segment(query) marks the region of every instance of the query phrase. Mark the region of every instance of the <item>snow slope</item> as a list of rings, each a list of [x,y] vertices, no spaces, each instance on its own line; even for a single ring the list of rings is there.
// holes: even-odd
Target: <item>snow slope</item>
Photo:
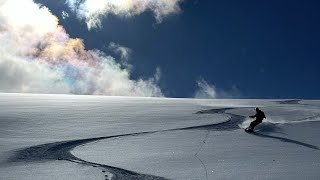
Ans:
[[[312,100],[215,100],[113,97],[57,95],[17,94],[0,94],[0,179],[250,179],[318,179],[320,166],[319,150],[320,144],[319,133],[320,121],[320,101]],[[242,129],[250,123],[248,116],[254,114],[254,107],[261,107],[268,117],[262,124],[257,126],[255,133],[249,134]]]

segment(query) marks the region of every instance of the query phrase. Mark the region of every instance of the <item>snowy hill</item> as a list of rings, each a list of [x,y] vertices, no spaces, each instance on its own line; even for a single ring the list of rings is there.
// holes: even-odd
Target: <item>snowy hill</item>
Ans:
[[[320,175],[320,150],[320,101],[314,100],[210,100],[188,99],[113,97],[60,95],[14,94],[0,94],[0,179],[143,179],[317,179]],[[255,133],[247,133],[242,129],[247,127],[252,120],[247,117],[255,114],[254,107],[259,107],[266,113],[267,119],[257,126]]]

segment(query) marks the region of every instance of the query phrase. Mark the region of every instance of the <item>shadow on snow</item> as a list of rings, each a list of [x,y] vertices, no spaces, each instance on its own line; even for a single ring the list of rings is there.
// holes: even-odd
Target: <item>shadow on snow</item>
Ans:
[[[260,132],[253,132],[250,134],[264,138],[268,138],[275,139],[288,143],[290,143],[303,146],[309,148],[317,150],[318,150],[320,149],[316,146],[302,142],[286,138],[277,136],[268,135],[259,133]]]

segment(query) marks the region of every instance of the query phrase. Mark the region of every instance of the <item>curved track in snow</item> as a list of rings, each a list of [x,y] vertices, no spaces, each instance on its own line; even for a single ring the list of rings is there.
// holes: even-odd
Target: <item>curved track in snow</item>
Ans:
[[[67,141],[58,142],[38,145],[19,150],[15,152],[14,156],[9,159],[9,162],[33,162],[37,161],[60,160],[65,160],[81,164],[90,165],[94,167],[98,167],[102,169],[102,172],[108,172],[112,174],[112,179],[131,180],[139,179],[144,180],[144,179],[157,180],[164,180],[165,178],[160,177],[151,175],[143,174],[123,169],[115,167],[86,161],[76,157],[69,152],[74,148],[81,145],[92,142],[100,140],[120,137],[140,135],[148,133],[155,133],[153,132],[142,132],[140,133],[125,134],[119,135],[102,137],[83,139]],[[106,179],[109,179],[109,176],[106,176]]]
[[[82,145],[96,141],[107,139],[123,137],[130,136],[134,136],[168,131],[183,130],[202,129],[223,131],[239,129],[240,128],[236,125],[244,120],[244,117],[236,115],[229,114],[230,118],[225,122],[200,126],[195,126],[164,130],[144,132],[135,133],[101,137],[74,140],[57,142],[44,144],[39,145],[26,148],[15,151],[14,155],[9,159],[9,162],[31,162],[57,160],[65,160],[81,164],[90,165],[94,167],[98,167],[102,169],[102,172],[108,172],[112,174],[112,179],[130,180],[139,179],[144,180],[142,179],[154,180],[167,179],[165,178],[152,175],[143,174],[111,166],[86,161],[72,155],[70,151],[76,147]],[[211,113],[225,113],[226,110],[233,109],[231,108],[226,108],[222,109],[209,110]],[[106,175],[106,179],[109,179],[110,177]],[[200,111],[199,113],[208,113]]]
[[[41,161],[60,160],[64,160],[87,165],[93,166],[101,169],[103,173],[109,172],[113,175],[105,175],[105,179],[110,179],[133,180],[137,179],[142,180],[146,179],[155,180],[161,180],[166,178],[135,172],[116,167],[86,161],[79,158],[71,154],[71,150],[78,146],[97,141],[107,139],[148,134],[160,132],[180,130],[195,130],[193,129],[220,131],[230,131],[240,129],[239,124],[243,122],[246,117],[239,115],[226,112],[226,111],[239,108],[223,108],[219,109],[213,109],[200,111],[195,114],[210,114],[223,113],[231,117],[226,121],[221,123],[198,126],[186,127],[173,129],[154,131],[125,134],[110,136],[65,141],[43,144],[22,149],[15,151],[14,155],[9,159],[9,162],[32,162]],[[288,143],[292,143],[310,148],[319,150],[319,148],[315,146],[301,142],[281,137],[267,135],[256,132],[251,134],[266,138],[270,138],[283,141]],[[289,100],[285,101],[280,101],[277,103],[284,104],[299,104],[299,100]]]

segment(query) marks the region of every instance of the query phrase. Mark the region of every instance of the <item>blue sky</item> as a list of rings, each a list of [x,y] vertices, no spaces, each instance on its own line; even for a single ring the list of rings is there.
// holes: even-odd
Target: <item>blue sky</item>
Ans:
[[[78,19],[66,6],[63,1],[38,0],[47,7],[60,19],[60,23],[72,37],[78,37],[83,39],[87,49],[98,49],[108,53],[112,53],[108,47],[110,41],[132,49],[129,61],[133,67],[131,75],[133,79],[140,77],[151,77],[158,66],[161,70],[161,77],[159,85],[165,95],[169,97],[193,97],[197,88],[196,84],[197,80],[202,79],[216,87],[218,91],[239,98],[319,98],[320,86],[318,82],[320,75],[319,69],[320,65],[320,26],[319,22],[320,14],[318,8],[320,3],[316,1],[238,1],[185,0],[180,5],[182,13],[166,16],[161,23],[157,24],[151,12],[147,11],[132,18],[126,18],[110,15],[102,21],[103,28],[99,28],[88,30],[85,22]],[[61,14],[62,10],[68,12],[70,17],[62,20]]]

